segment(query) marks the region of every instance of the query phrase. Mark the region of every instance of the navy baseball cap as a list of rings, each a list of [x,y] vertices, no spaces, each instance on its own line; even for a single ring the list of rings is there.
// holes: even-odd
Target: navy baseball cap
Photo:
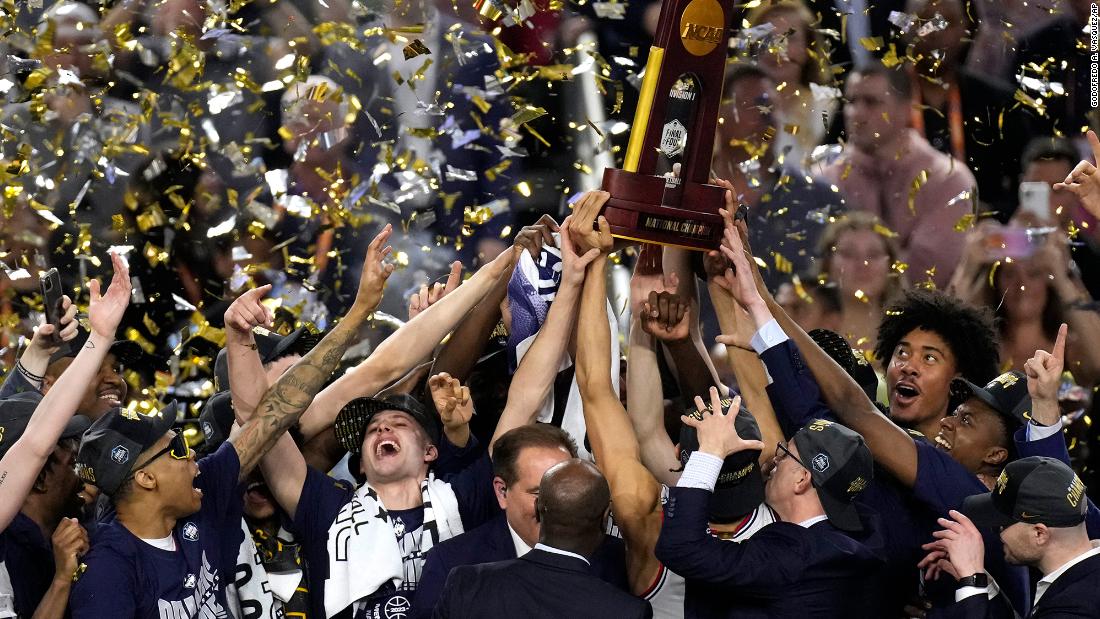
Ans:
[[[357,453],[361,451],[364,434],[373,416],[384,411],[399,411],[408,414],[424,429],[432,445],[438,445],[442,434],[442,420],[433,407],[427,407],[414,397],[406,394],[400,394],[378,399],[374,398],[358,398],[350,402],[340,410],[334,424],[335,437],[348,452]]]
[[[961,511],[980,527],[1006,527],[1018,522],[1033,524],[1044,524],[1051,527],[1073,527],[1085,520],[1088,502],[1085,493],[1086,488],[1078,475],[1066,464],[1053,458],[1034,456],[1017,460],[1007,465],[998,478],[992,492],[968,497],[964,501]]]
[[[113,496],[129,475],[139,455],[160,440],[171,428],[179,413],[179,405],[174,401],[153,415],[145,415],[121,408],[114,408],[93,423],[84,434],[76,459],[76,472],[81,479],[96,486],[108,496]]]
[[[207,399],[198,417],[199,424],[204,436],[204,451],[212,451],[229,438],[235,418],[230,391],[221,391]]]
[[[1031,399],[1028,393],[1026,376],[1021,371],[1008,371],[990,380],[984,387],[980,387],[963,378],[955,378],[951,384],[951,393],[958,403],[973,397],[984,403],[1009,422],[1010,429],[1026,424],[1030,418]]]
[[[25,392],[0,400],[0,457],[3,457],[25,432],[32,416],[43,397],[38,392]],[[67,439],[79,439],[91,423],[89,419],[81,415],[74,415],[68,421],[58,440]]]
[[[796,433],[792,439],[797,447],[800,461],[810,472],[813,485],[818,491],[818,495],[830,523],[845,531],[862,531],[862,525],[853,500],[865,489],[873,478],[873,458],[861,435],[842,425],[827,420],[817,419],[810,422]]]
[[[285,336],[274,333],[254,333],[257,351],[263,364],[271,363],[282,357],[294,354],[306,355],[321,339],[321,335],[312,333],[305,327],[300,327]],[[220,391],[229,389],[229,377],[227,349],[223,348],[217,354],[214,367],[215,377],[215,388]]]
[[[711,522],[722,524],[736,521],[757,508],[765,500],[763,476],[759,464],[760,450],[746,450],[732,454],[725,459],[708,505],[708,517]],[[761,440],[761,434],[757,423],[751,413],[742,405],[733,420],[738,435],[747,440]],[[699,449],[697,429],[685,424],[680,427],[679,452],[681,464],[686,465],[691,453]],[[721,399],[722,413],[729,415],[732,398]],[[693,407],[684,414],[701,420],[702,414]]]

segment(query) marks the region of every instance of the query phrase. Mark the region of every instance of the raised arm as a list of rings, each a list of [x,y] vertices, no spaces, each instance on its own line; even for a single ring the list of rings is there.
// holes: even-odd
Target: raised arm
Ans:
[[[111,283],[104,294],[100,295],[100,284],[96,279],[88,283],[90,297],[88,314],[91,331],[82,350],[37,406],[23,434],[0,460],[0,531],[5,530],[22,505],[35,480],[55,446],[65,426],[76,411],[89,383],[93,380],[108,352],[118,326],[129,303],[131,287],[127,266],[117,254],[110,254],[114,271]]]
[[[585,269],[599,254],[598,250],[592,249],[583,256],[578,256],[568,234],[561,234],[562,278],[555,298],[549,309],[545,323],[541,327],[531,346],[521,361],[510,383],[507,401],[490,443],[490,455],[497,439],[511,429],[532,423],[553,385],[574,330],[581,285],[585,277]],[[567,218],[563,225],[568,226],[571,220]]]
[[[500,278],[512,268],[519,249],[513,248],[480,269],[465,283],[411,320],[382,342],[368,358],[327,387],[317,396],[301,419],[300,430],[307,441],[333,423],[340,409],[354,398],[373,396],[386,386],[402,377],[416,366],[428,359],[441,340],[456,327],[471,308],[486,296]]]
[[[500,306],[507,294],[507,289],[512,271],[510,270],[499,278],[490,291],[474,308],[459,325],[438,353],[432,368],[432,373],[447,373],[461,381],[467,381],[475,365],[482,354],[492,332],[501,318]],[[543,243],[553,243],[552,233],[558,231],[559,226],[549,215],[545,215],[534,225],[524,227],[515,237],[515,245],[526,248],[536,259]]]
[[[348,346],[357,338],[359,330],[380,302],[387,278],[393,272],[393,265],[383,262],[392,248],[385,245],[393,228],[388,224],[370,244],[355,301],[348,313],[310,352],[277,380],[263,395],[252,418],[230,439],[240,458],[240,479],[244,480],[265,454],[306,409],[339,362]]]
[[[596,462],[609,483],[616,520],[621,526],[627,546],[628,570],[633,592],[640,593],[650,585],[661,568],[653,552],[660,529],[660,485],[642,462],[639,445],[627,414],[613,388],[608,361],[611,349],[611,334],[606,315],[606,254],[613,244],[607,221],[602,216],[598,220],[599,230],[594,232],[592,221],[610,195],[603,192],[590,192],[581,200],[568,230],[577,246],[596,247],[601,253],[588,268],[582,295],[578,328],[577,377],[588,435]]]
[[[912,438],[879,411],[855,381],[812,340],[785,312],[766,289],[755,262],[747,249],[747,235],[743,220],[735,226],[731,213],[722,209],[726,224],[721,251],[734,265],[725,276],[739,289],[747,289],[750,277],[755,281],[758,294],[745,309],[757,324],[762,324],[774,317],[797,347],[820,387],[824,402],[835,412],[842,423],[863,436],[876,461],[905,485],[911,487],[915,483],[917,470],[917,452]]]
[[[693,396],[706,394],[711,386],[716,386],[725,394],[726,388],[722,385],[702,337],[700,325],[698,294],[695,275],[690,264],[691,254],[686,250],[664,246],[661,264],[666,277],[675,278],[676,284],[675,292],[682,298],[689,301],[689,319],[688,338],[668,339],[664,343],[672,359],[680,389],[688,402]]]
[[[231,397],[237,421],[243,426],[269,387],[262,361],[257,350],[253,329],[258,326],[270,326],[273,320],[273,313],[261,303],[261,299],[271,289],[269,284],[244,292],[228,307],[224,315],[227,357]]]
[[[75,338],[78,332],[79,324],[76,320],[77,307],[68,296],[62,296],[62,315],[59,321],[60,333],[55,337],[56,327],[43,319],[43,323],[36,329],[27,347],[19,358],[15,367],[9,372],[0,388],[0,399],[28,390],[41,390],[44,377],[51,356],[58,351],[63,342],[68,342]]]
[[[627,394],[627,410],[633,427],[634,435],[639,442],[640,456],[647,469],[664,485],[673,485],[678,480],[680,467],[675,445],[665,428],[664,419],[664,400],[661,377],[658,364],[655,339],[641,328],[639,319],[635,317],[632,321],[629,337],[628,358],[626,372]]]

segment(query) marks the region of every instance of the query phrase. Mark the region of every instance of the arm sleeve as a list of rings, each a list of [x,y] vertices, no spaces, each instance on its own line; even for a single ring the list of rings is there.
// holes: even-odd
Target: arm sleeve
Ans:
[[[948,619],[1015,619],[1016,615],[1004,595],[998,592],[991,600],[984,588],[967,587],[959,591],[964,592],[969,589],[982,594],[974,593],[965,597],[960,597],[956,602],[945,607],[938,616]]]
[[[765,388],[785,436],[790,437],[810,421],[817,418],[836,421],[836,414],[822,402],[819,386],[803,360],[793,341],[786,340],[765,350],[760,357],[773,381]]]
[[[677,487],[688,488],[694,488],[712,492],[721,471],[724,461],[710,454],[697,451],[692,453],[677,483]]]
[[[195,479],[195,484],[202,492],[203,507],[210,510],[213,505],[213,513],[226,516],[243,510],[242,486],[239,482],[240,462],[235,447],[227,440],[212,454],[200,460],[198,464],[201,474]]]
[[[446,481],[460,473],[465,469],[477,463],[478,459],[485,450],[472,432],[466,446],[460,448],[454,445],[447,439],[446,434],[442,435],[438,446],[438,456],[433,466],[435,472],[438,477]]]
[[[775,557],[796,557],[804,555],[806,548],[792,535],[781,532],[784,523],[775,523],[744,542],[722,541],[707,534],[707,506],[711,493],[700,488],[671,488],[659,538],[655,550],[656,557],[671,571],[685,578],[733,589],[752,590],[755,596],[767,595],[785,590],[798,580],[797,562],[777,561]]]
[[[476,460],[469,466],[447,480],[453,487],[457,500],[464,530],[470,530],[489,520],[499,512],[499,508],[492,485],[493,475],[491,460],[485,451],[481,450]]]
[[[0,387],[0,399],[4,399],[23,392],[38,392],[39,390],[23,376],[17,368],[12,367],[5,378],[3,383]]]
[[[963,500],[970,496],[989,492],[978,479],[946,453],[939,450],[926,440],[914,439],[917,450],[917,473],[913,491],[915,497],[939,514],[946,514],[948,510],[961,508]]]

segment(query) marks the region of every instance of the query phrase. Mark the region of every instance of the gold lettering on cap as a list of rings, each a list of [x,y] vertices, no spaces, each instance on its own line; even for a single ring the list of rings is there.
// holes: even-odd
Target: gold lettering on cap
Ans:
[[[825,420],[817,420],[805,427],[810,430],[819,432],[825,430],[823,429],[833,424],[832,422]]]
[[[1079,505],[1085,489],[1084,485],[1080,478],[1075,475],[1067,491],[1067,499],[1070,505],[1075,508]]]
[[[711,52],[723,42],[725,34],[725,14],[720,4],[715,0],[692,0],[684,10],[680,20],[680,30],[681,41],[685,49],[690,53],[697,56],[705,56]]]
[[[1019,380],[1017,375],[1011,372],[1007,372],[995,378],[990,382],[995,382],[1001,384],[1003,388],[1007,389],[1013,386]]]
[[[726,483],[740,480],[750,473],[755,468],[755,463],[751,463],[738,470],[721,475],[720,475],[716,483]]]
[[[77,476],[82,480],[92,484],[96,483],[94,471],[92,468],[84,464],[79,463],[74,466]]]
[[[865,479],[858,475],[850,484],[847,490],[847,494],[855,494],[863,491],[867,487],[868,483]]]
[[[996,490],[998,494],[1003,494],[1006,488],[1008,480],[1007,473],[1003,470],[996,481]]]

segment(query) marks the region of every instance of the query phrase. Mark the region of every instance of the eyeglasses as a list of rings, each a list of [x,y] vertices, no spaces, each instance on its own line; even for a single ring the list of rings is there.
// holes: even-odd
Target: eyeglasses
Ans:
[[[777,442],[777,450],[776,463],[787,457],[791,458],[803,468],[809,471],[809,468],[794,454],[789,450],[785,442]]]
[[[166,454],[177,460],[187,460],[191,455],[191,450],[182,434],[175,434],[169,442],[168,446],[158,452],[149,458],[143,463],[134,467],[128,477],[131,477],[139,470],[146,467],[159,458]]]

